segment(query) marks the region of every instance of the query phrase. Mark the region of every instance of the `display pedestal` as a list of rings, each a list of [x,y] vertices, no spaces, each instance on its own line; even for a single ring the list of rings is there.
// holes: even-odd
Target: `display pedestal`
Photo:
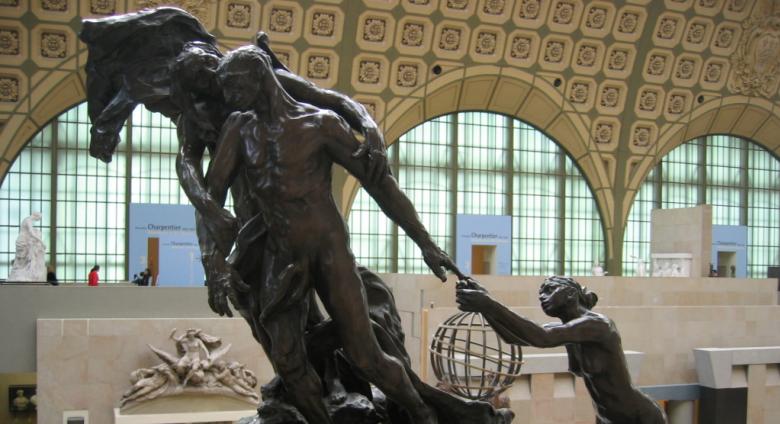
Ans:
[[[118,408],[114,408],[114,424],[167,424],[182,423],[229,422],[231,423],[243,418],[256,415],[257,411],[253,409],[229,411],[195,412],[161,413],[139,414],[122,414]]]

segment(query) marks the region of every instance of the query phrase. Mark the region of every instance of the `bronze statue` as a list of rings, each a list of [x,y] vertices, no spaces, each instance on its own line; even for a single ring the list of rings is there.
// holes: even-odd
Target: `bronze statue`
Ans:
[[[549,323],[541,326],[515,313],[492,298],[486,289],[470,278],[458,282],[457,289],[457,302],[461,310],[481,313],[493,328],[506,342],[544,348],[548,347],[565,346],[568,353],[570,371],[583,379],[593,401],[597,417],[597,424],[661,424],[666,422],[664,415],[656,403],[633,387],[627,368],[620,337],[614,322],[604,315],[591,311],[598,299],[595,293],[589,291],[571,278],[554,276],[545,279],[539,290],[539,300],[546,315],[560,319],[562,323]]]
[[[454,264],[433,242],[417,217],[414,207],[389,173],[375,183],[370,180],[366,163],[351,154],[360,146],[346,122],[334,113],[296,101],[283,89],[272,70],[270,58],[259,47],[247,46],[230,52],[220,63],[218,75],[227,104],[241,112],[232,113],[223,127],[216,154],[207,177],[210,194],[223,204],[228,189],[241,173],[252,183],[248,189],[257,203],[265,228],[253,228],[250,221],[242,231],[251,231],[249,237],[267,237],[261,258],[264,268],[257,278],[266,278],[257,325],[265,328],[271,340],[271,359],[289,391],[308,394],[296,399],[298,408],[310,422],[327,423],[331,420],[320,399],[321,383],[316,373],[306,367],[306,359],[295,356],[304,354],[303,337],[309,288],[316,291],[336,326],[346,356],[368,379],[410,414],[414,423],[436,423],[436,415],[423,401],[413,386],[402,363],[382,351],[372,329],[358,271],[348,244],[348,235],[342,218],[331,196],[331,168],[336,162],[361,181],[380,206],[420,247],[426,262],[437,276],[446,281],[445,269],[456,270]],[[229,223],[219,232],[230,235],[237,228]]]
[[[237,68],[217,50],[214,38],[192,16],[178,9],[163,8],[85,22],[81,37],[90,49],[87,71],[90,117],[93,123],[90,153],[108,162],[119,140],[120,126],[138,103],[165,114],[176,121],[181,148],[176,167],[182,185],[198,212],[198,231],[209,288],[209,305],[219,314],[231,315],[226,297],[248,322],[280,377],[263,387],[263,411],[283,417],[291,411],[284,403],[294,404],[311,423],[369,423],[374,418],[345,420],[333,406],[344,403],[346,390],[381,404],[366,380],[373,382],[407,411],[413,422],[484,423],[509,423],[514,415],[508,410],[495,410],[484,402],[466,402],[424,384],[411,370],[392,293],[380,279],[365,269],[357,268],[349,248],[345,225],[331,198],[330,171],[333,162],[341,164],[362,181],[387,212],[422,247],[427,264],[444,280],[446,267],[463,278],[450,259],[430,239],[410,203],[388,171],[382,136],[364,108],[345,96],[316,87],[286,70],[269,49],[266,36],[259,34],[255,46],[241,49],[256,56]],[[410,421],[394,402],[387,402],[384,421],[396,424]],[[236,218],[222,208],[229,188],[233,194]],[[200,164],[207,148],[213,159],[205,179]],[[333,319],[325,320],[314,303],[316,292]],[[353,129],[363,133],[366,141],[360,145],[351,133]],[[269,401],[283,404],[281,408],[268,407]],[[236,244],[227,264],[224,257]],[[221,79],[215,78],[218,63]],[[309,104],[330,109],[325,112]]]

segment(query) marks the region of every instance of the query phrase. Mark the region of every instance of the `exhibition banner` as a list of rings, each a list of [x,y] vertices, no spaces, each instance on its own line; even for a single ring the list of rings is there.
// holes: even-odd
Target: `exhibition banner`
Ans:
[[[195,229],[195,209],[190,205],[148,204],[130,204],[129,217],[129,271],[128,280],[148,267],[156,277],[156,286],[203,286],[206,277],[200,259],[200,252]]]

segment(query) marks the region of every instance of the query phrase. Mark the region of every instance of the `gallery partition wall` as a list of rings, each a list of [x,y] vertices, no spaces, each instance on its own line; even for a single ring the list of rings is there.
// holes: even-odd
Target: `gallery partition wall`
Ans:
[[[516,275],[547,275],[552,274],[589,275],[594,262],[603,261],[605,252],[602,226],[592,193],[576,166],[557,144],[538,130],[515,119],[488,112],[463,112],[432,119],[408,132],[388,149],[392,170],[400,185],[415,205],[423,222],[439,246],[451,253],[455,252],[455,223],[457,214],[508,215],[512,217],[512,273]],[[400,229],[385,217],[367,193],[361,187],[350,210],[349,219],[352,249],[359,262],[380,272],[427,273],[427,268],[416,246]]]
[[[635,199],[629,216],[624,238],[624,266],[623,275],[634,275],[637,259],[649,260],[650,250],[650,215],[653,208],[669,209],[707,204],[713,205],[713,225],[740,225],[748,227],[748,277],[765,278],[768,266],[776,266],[780,261],[780,221],[777,216],[780,209],[780,160],[758,145],[737,137],[722,135],[713,135],[692,140],[674,149],[653,169],[644,182]]]

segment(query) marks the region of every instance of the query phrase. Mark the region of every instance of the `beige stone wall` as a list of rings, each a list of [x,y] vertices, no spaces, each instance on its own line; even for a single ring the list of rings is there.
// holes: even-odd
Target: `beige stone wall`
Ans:
[[[780,307],[775,304],[775,280],[584,277],[580,281],[597,292],[602,299],[595,310],[612,317],[622,334],[624,350],[644,352],[644,356],[636,384],[643,385],[697,383],[692,350],[698,347],[739,347],[780,345],[780,334],[776,330],[780,317]],[[37,321],[37,374],[41,423],[55,423],[63,410],[88,409],[92,422],[109,422],[111,411],[126,388],[130,370],[158,363],[145,343],[170,351],[174,348],[167,338],[172,328],[202,328],[208,333],[222,337],[224,342],[233,344],[230,357],[245,363],[265,382],[272,376],[271,369],[243,320],[219,318],[158,318],[144,319],[46,319]],[[523,375],[509,393],[518,422],[535,424],[569,422],[577,424],[593,422],[592,406],[582,383],[565,372]],[[455,312],[453,282],[443,285],[432,277],[419,275],[385,275],[395,294],[407,336],[407,347],[415,365],[419,369],[421,336],[426,345],[437,324]],[[535,297],[541,277],[483,277],[482,281],[496,297],[510,305],[517,305],[514,310],[540,323],[551,321],[540,310]],[[780,375],[777,366],[769,365],[758,375],[754,370],[753,381],[763,381],[767,389],[752,398],[754,415],[764,417],[762,423],[776,423],[780,417]],[[429,311],[427,327],[422,328],[421,312],[432,300],[436,306]],[[543,353],[537,349],[526,348],[523,353]],[[154,297],[155,289],[140,291]],[[122,314],[121,306],[117,304],[116,314]],[[747,368],[742,378],[748,384]],[[542,352],[563,352],[559,348]]]
[[[687,208],[663,209],[653,209],[651,216],[651,254],[658,253],[674,254],[679,253],[687,253],[692,255],[692,260],[690,276],[695,277],[703,277],[708,276],[712,249],[712,205],[702,205],[697,207]]]

